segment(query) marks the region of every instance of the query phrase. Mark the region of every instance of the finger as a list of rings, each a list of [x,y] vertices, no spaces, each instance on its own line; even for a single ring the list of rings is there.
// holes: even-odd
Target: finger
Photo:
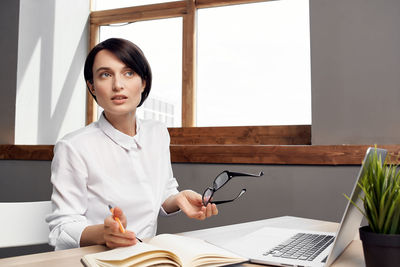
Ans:
[[[106,231],[108,230],[106,228],[105,230],[104,237],[106,241],[109,241],[115,243],[128,244],[132,244],[133,241],[137,242],[136,241],[136,237],[135,233],[130,231],[126,231],[125,233],[117,232]]]
[[[107,240],[106,241],[106,246],[110,248],[124,247],[129,246],[135,245],[137,244],[137,240],[136,239],[132,240],[117,238],[114,237]]]
[[[203,204],[202,197],[203,196],[195,192],[192,193],[194,193],[193,196],[194,203],[198,206],[202,206]]]
[[[212,214],[212,205],[209,203],[206,208],[206,215],[205,213],[206,218],[210,217]]]
[[[190,190],[184,190],[184,194],[189,202],[193,205],[200,206],[198,207],[202,206],[202,195],[194,191]]]
[[[216,205],[217,204],[212,204],[212,215],[218,215],[218,209]]]
[[[204,212],[199,212],[195,215],[197,216],[191,217],[198,220],[203,220],[207,217],[206,216]]]
[[[105,230],[112,232],[118,232],[119,228],[119,226],[117,222],[116,222],[112,216],[107,217],[104,221],[104,224]]]
[[[104,232],[107,234],[121,237],[133,239],[136,237],[134,233],[130,231],[124,230],[126,231],[121,231],[121,230],[118,223],[115,222],[111,225],[104,225]]]
[[[123,238],[128,239],[136,239],[136,237],[135,233],[134,233],[130,231],[121,232],[119,229],[116,231],[111,232],[106,232],[110,235]]]
[[[204,199],[204,203],[206,203],[210,202],[211,198],[207,197],[205,198]],[[205,205],[203,203],[202,201],[202,205]]]
[[[106,241],[106,243],[105,243],[107,247],[113,249],[119,247],[118,244],[116,244],[110,241]]]
[[[198,210],[197,211],[193,210],[186,213],[185,214],[190,218],[202,220],[205,219],[205,206],[204,209]]]
[[[124,217],[125,219],[125,215],[122,210],[123,209],[118,208],[120,207],[115,207],[113,210],[113,215],[116,217],[120,218],[122,220]]]
[[[127,225],[127,219],[123,211],[119,207],[115,207],[114,209],[114,213],[113,213],[115,217],[118,217],[125,228]]]
[[[131,238],[135,238],[135,234],[132,232],[128,231],[122,232],[118,223],[110,216],[105,219],[104,225],[104,229],[105,233],[123,237]]]
[[[197,215],[196,219],[203,220],[206,218],[206,207],[202,206],[201,209],[197,214]]]
[[[202,205],[201,197],[200,195],[196,193],[191,191],[187,191],[182,196],[179,201],[179,206],[182,211],[190,218],[196,218],[194,219],[204,220],[206,216],[206,209],[207,208]]]
[[[118,207],[116,207],[109,210],[112,212],[112,216],[113,220],[120,221],[123,227],[126,228],[127,224],[127,220],[125,215],[122,210]]]
[[[126,244],[132,244],[136,242],[136,238],[131,238],[131,236],[129,237],[118,235],[110,234],[106,234],[105,236],[105,240],[108,241],[115,243]]]
[[[205,217],[205,212],[201,211],[191,211],[185,214],[190,218],[201,219],[203,218],[201,217]]]
[[[123,237],[134,240],[136,240],[136,234],[134,232],[127,230],[126,229],[125,233],[121,233]]]

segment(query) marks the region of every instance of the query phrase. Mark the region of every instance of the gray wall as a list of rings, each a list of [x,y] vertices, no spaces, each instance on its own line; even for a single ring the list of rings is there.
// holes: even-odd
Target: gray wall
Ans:
[[[49,200],[51,195],[50,174],[50,166],[51,162],[47,161],[26,161],[4,160],[0,160],[0,202],[16,202]],[[0,248],[0,258],[21,255],[50,251],[54,249],[46,244],[40,245],[6,248]]]
[[[400,1],[394,0],[358,0],[348,1],[310,0],[311,20],[312,90],[312,144],[375,143],[398,143],[400,138],[399,129],[400,100],[398,87],[400,74],[399,45],[399,33],[397,27],[400,23]],[[212,219],[201,222],[186,219],[182,214],[172,217],[160,219],[159,232],[176,232],[266,218],[283,215],[291,215],[338,221],[344,208],[346,201],[342,194],[350,192],[359,167],[353,166],[293,166],[197,164],[173,164],[174,173],[180,184],[180,189],[190,188],[202,192],[219,172],[225,169],[252,172],[264,171],[266,175],[259,179],[238,178],[217,194],[216,198],[230,198],[242,188],[247,188],[248,192],[237,202],[220,207],[220,214]],[[15,195],[19,199],[39,200],[50,196],[49,169],[50,163],[37,161],[0,161],[0,196],[4,196],[3,200],[12,200]]]
[[[49,200],[51,195],[50,176],[50,161],[29,161],[7,160],[0,160],[0,202],[8,202],[41,201]]]
[[[400,143],[400,33],[399,29],[400,21],[400,1],[396,0],[335,0],[310,0],[312,97],[312,144],[387,144]]]
[[[173,164],[174,174],[180,185],[179,190],[192,189],[201,193],[210,185],[217,174],[224,170],[255,173],[264,170],[265,176],[258,178],[236,178],[215,194],[215,200],[230,199],[237,195],[243,187],[248,191],[239,199],[233,203],[226,204],[219,206],[219,215],[204,221],[189,220],[183,213],[176,216],[160,217],[158,232],[178,232],[256,220],[279,216],[290,215],[339,222],[347,201],[343,194],[350,194],[359,168],[355,166],[301,166],[224,164]]]
[[[2,8],[0,8],[0,32],[1,36],[0,41],[0,50],[2,53],[0,67],[0,115],[0,144],[10,144],[14,143],[15,123],[15,118],[16,88],[17,82],[18,38],[19,16],[19,0],[3,0],[1,3]],[[6,9],[2,7],[6,5]]]

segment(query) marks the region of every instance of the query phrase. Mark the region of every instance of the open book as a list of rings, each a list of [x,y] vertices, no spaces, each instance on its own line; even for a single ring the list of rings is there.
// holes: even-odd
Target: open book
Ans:
[[[239,256],[202,240],[188,237],[170,234],[162,234],[154,237],[145,243],[138,243],[133,246],[113,249],[103,252],[90,254],[86,255],[81,259],[84,265],[89,267],[100,266],[107,266],[111,267],[116,266],[136,266],[140,267],[155,266],[175,266],[179,267],[212,266],[219,266],[244,262],[249,260]]]

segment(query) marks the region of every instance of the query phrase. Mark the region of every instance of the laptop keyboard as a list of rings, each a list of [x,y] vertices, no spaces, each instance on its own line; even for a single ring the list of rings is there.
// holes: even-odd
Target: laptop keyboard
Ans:
[[[320,253],[334,241],[334,236],[329,235],[325,235],[302,233],[298,233],[284,242],[263,254],[264,256],[271,255],[274,257],[279,257],[293,259],[313,261]]]

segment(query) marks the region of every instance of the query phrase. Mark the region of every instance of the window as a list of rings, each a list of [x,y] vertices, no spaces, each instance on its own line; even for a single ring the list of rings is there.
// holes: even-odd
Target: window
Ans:
[[[150,95],[150,99],[138,114],[143,117],[163,120],[170,126],[223,126],[254,125],[305,125],[311,123],[311,98],[308,0],[287,0],[253,3],[249,0],[235,1],[231,3],[247,3],[232,6],[228,1],[199,0],[167,2],[143,6],[133,6],[129,8],[92,12],[91,20],[92,28],[100,27],[100,40],[120,36],[131,40],[136,43],[144,50],[154,70],[154,90]],[[131,23],[124,26],[115,27],[108,24]],[[177,64],[169,67],[167,62],[173,62],[174,57]],[[168,49],[174,53],[165,53]],[[178,65],[182,58],[183,65]],[[176,122],[182,120],[181,125]]]
[[[197,103],[197,126],[228,126],[251,125],[288,125],[311,124],[311,88],[309,23],[308,0],[283,1],[277,1],[203,9],[198,10]]]
[[[100,41],[113,37],[118,37],[127,39],[138,45],[143,51],[151,66],[153,76],[151,92],[148,98],[144,103],[142,107],[138,109],[138,116],[141,118],[158,120],[163,122],[169,127],[181,127],[181,111],[182,95],[181,91],[182,73],[182,18],[172,18],[160,20],[142,21],[121,26],[113,25],[100,27]]]
[[[163,120],[170,126],[181,126],[184,128],[170,128],[171,144],[240,144],[244,145],[261,144],[275,144],[282,145],[311,144],[311,132],[309,124],[311,120],[310,74],[308,10],[308,0],[255,1],[251,0],[198,0],[196,1],[178,1],[128,7],[119,9],[97,11],[91,12],[91,46],[106,38],[120,36],[131,40],[142,48],[154,70],[154,90],[138,115],[143,117]],[[92,115],[94,110],[89,97],[88,101],[87,124],[95,119]],[[246,127],[227,128],[221,127],[196,128],[198,126],[233,126],[241,125]],[[175,54],[169,60],[166,46]],[[245,80],[236,79],[242,74],[246,74]],[[254,65],[254,70],[250,72],[247,65]],[[181,125],[176,123],[181,112]],[[291,23],[285,22],[293,18],[297,19]],[[167,62],[176,61],[172,67]],[[281,95],[272,96],[275,92]],[[295,111],[287,111],[291,108]]]

